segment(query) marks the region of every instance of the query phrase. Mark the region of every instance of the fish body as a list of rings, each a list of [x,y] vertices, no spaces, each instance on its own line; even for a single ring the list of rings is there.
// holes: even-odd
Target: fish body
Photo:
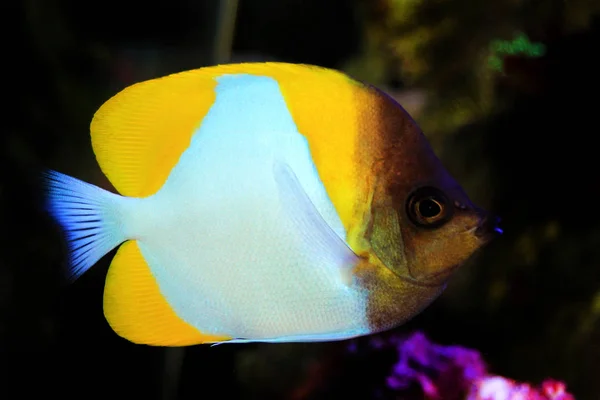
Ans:
[[[421,131],[402,107],[382,92],[336,71],[313,66],[278,63],[216,65],[135,84],[112,97],[96,113],[91,124],[92,144],[99,164],[119,195],[54,171],[47,172],[47,208],[67,234],[71,278],[78,278],[110,250],[120,246],[107,274],[104,295],[104,313],[114,332],[135,343],[163,346],[175,346],[205,343],[258,341],[277,342],[342,340],[396,327],[422,310],[441,293],[452,271],[492,237],[486,213],[474,206],[434,154]]]

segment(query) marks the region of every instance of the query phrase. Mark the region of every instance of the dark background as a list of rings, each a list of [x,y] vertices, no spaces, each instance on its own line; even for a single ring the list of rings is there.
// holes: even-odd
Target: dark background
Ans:
[[[2,140],[0,154],[0,231],[2,235],[0,261],[0,398],[142,398],[147,399],[250,398],[369,398],[388,371],[394,357],[355,359],[343,352],[347,343],[196,347],[173,351],[134,345],[113,334],[101,313],[104,279],[112,252],[72,286],[64,286],[61,267],[65,255],[59,231],[39,209],[40,194],[37,175],[46,166],[100,185],[108,185],[95,162],[89,139],[89,123],[95,110],[114,93],[132,83],[168,73],[228,61],[273,60],[308,63],[341,69],[386,88],[399,99],[413,99],[407,93],[426,93],[427,100],[414,107],[414,114],[448,167],[477,202],[503,217],[504,235],[474,258],[456,275],[443,297],[397,332],[422,330],[439,343],[454,343],[478,349],[496,374],[536,383],[549,376],[565,381],[578,399],[600,399],[600,225],[598,147],[600,19],[593,1],[491,1],[475,4],[464,0],[415,2],[410,6],[386,0],[239,0],[236,14],[226,11],[226,1],[106,1],[28,0],[2,3],[4,27]],[[491,39],[511,40],[515,29],[546,45],[546,54],[538,60],[517,56],[504,59],[504,74],[490,71],[482,57]],[[308,388],[305,395],[293,397],[299,387]],[[227,21],[235,21],[233,32],[227,30]]]

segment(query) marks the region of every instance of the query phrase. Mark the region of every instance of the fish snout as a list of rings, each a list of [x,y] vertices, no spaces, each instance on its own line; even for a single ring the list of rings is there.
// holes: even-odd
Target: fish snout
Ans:
[[[489,242],[496,237],[502,234],[503,232],[499,225],[501,220],[498,216],[492,215],[485,215],[477,227],[474,232],[475,236],[485,242]]]

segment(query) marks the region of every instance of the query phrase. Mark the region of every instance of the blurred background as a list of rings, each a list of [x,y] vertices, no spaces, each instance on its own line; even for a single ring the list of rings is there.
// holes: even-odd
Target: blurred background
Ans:
[[[227,0],[117,1],[25,0],[2,2],[4,40],[2,64],[6,71],[1,85],[5,94],[0,153],[0,225],[2,252],[0,256],[0,399],[47,398],[138,398],[142,399],[259,398],[418,398],[380,391],[395,360],[395,352],[349,353],[349,343],[199,346],[169,350],[132,345],[112,332],[102,314],[103,284],[113,252],[73,285],[65,287],[61,273],[65,253],[59,231],[39,209],[38,172],[46,166],[108,188],[91,149],[88,126],[96,109],[117,91],[140,80],[217,63],[271,60],[308,63],[339,69],[387,90],[413,115],[444,162],[476,202],[502,216],[505,234],[460,269],[441,298],[409,323],[380,337],[422,331],[434,342],[477,348],[493,373],[536,384],[549,376],[564,381],[577,399],[600,400],[600,237],[598,124],[600,77],[600,2],[592,0]],[[369,338],[352,341],[358,346]]]

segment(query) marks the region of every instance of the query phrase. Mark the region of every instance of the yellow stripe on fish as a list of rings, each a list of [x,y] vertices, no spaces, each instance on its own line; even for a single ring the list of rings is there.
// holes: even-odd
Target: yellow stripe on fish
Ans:
[[[130,86],[109,100],[97,111],[91,125],[92,144],[100,166],[122,197],[56,172],[47,173],[48,209],[66,231],[73,277],[80,276],[110,250],[124,242],[111,265],[106,281],[104,307],[108,322],[118,334],[136,343],[171,346],[227,341],[316,341],[345,339],[387,329],[409,319],[439,295],[451,271],[489,238],[475,229],[485,219],[441,165],[413,120],[388,96],[337,71],[312,66],[275,63],[224,65],[180,73]]]

